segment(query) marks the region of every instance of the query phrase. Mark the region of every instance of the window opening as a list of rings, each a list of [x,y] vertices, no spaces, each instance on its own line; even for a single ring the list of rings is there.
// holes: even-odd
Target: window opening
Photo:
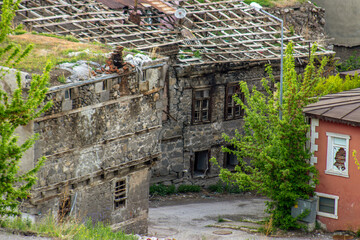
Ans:
[[[108,86],[108,82],[109,81],[105,80],[101,83],[103,83],[102,86],[102,90],[105,91],[106,91],[108,87],[107,84]]]
[[[200,90],[194,91],[193,106],[193,123],[200,123],[209,122],[210,120],[209,108],[210,102],[210,89],[203,89],[205,90]]]
[[[335,195],[333,195],[322,193],[317,193],[315,194],[319,197],[318,202],[317,211],[317,215],[330,218],[338,219],[338,205],[339,197]]]
[[[202,175],[206,174],[207,171],[209,167],[209,151],[207,150],[205,151],[195,152],[194,172],[194,175]]]
[[[226,95],[225,118],[227,120],[237,119],[243,117],[244,115],[244,111],[241,107],[240,104],[236,103],[233,97],[236,94],[244,103],[244,94],[241,92],[240,87],[237,83],[236,85],[231,85],[227,87]]]
[[[328,198],[324,197],[319,197],[319,211],[331,214],[335,214],[335,199]]]
[[[230,169],[234,169],[236,165],[237,166],[239,162],[238,163],[237,156],[235,154],[227,152],[225,152],[224,167]],[[229,148],[227,149],[233,150],[235,149],[231,146],[230,146],[226,148]]]
[[[125,207],[126,201],[126,180],[124,179],[120,180],[115,182],[114,200],[114,208],[116,209],[120,208]]]
[[[71,93],[70,89],[66,89],[64,93],[64,96],[65,100],[70,100],[71,98]]]

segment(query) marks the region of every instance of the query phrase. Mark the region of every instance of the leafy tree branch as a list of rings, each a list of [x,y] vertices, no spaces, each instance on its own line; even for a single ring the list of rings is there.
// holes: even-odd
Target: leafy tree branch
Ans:
[[[24,126],[51,107],[51,102],[43,103],[48,89],[47,88],[51,64],[47,64],[43,75],[33,75],[30,86],[24,93],[23,89],[20,72],[16,72],[16,79],[7,79],[9,69],[2,67],[0,70],[0,82],[16,81],[17,87],[13,92],[6,91],[0,88],[0,197],[0,215],[15,215],[19,214],[18,206],[20,199],[28,198],[30,189],[36,182],[36,174],[44,162],[45,158],[39,159],[34,168],[25,173],[19,173],[19,164],[25,152],[32,147],[37,138],[37,134],[31,137],[21,144],[18,143],[18,137],[14,131],[20,126]],[[11,24],[20,1],[4,0],[2,4],[0,27],[0,44],[4,43],[7,37],[12,31]],[[31,45],[27,47],[23,50],[17,45],[11,43],[0,48],[0,60],[5,60],[6,66],[11,67],[15,67],[32,49]]]

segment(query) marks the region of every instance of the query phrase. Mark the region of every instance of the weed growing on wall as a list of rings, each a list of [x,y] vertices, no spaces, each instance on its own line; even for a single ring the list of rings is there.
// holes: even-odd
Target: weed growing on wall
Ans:
[[[293,56],[293,46],[291,42],[287,47],[284,62],[283,95],[283,106],[279,106],[279,84],[276,85],[277,92],[273,93],[268,80],[262,79],[262,85],[265,91],[260,91],[254,87],[251,91],[246,82],[240,82],[240,86],[245,98],[244,102],[235,96],[235,99],[245,111],[243,133],[236,131],[234,139],[224,134],[225,141],[233,146],[234,150],[223,147],[224,151],[236,154],[239,165],[235,167],[235,172],[231,172],[227,169],[221,168],[215,159],[211,159],[220,169],[220,176],[223,181],[237,184],[239,188],[246,187],[256,190],[271,199],[267,204],[267,210],[270,214],[271,225],[283,229],[299,228],[297,221],[291,215],[291,208],[298,198],[306,199],[313,194],[315,185],[317,181],[317,172],[315,167],[309,164],[310,152],[305,147],[307,139],[306,135],[309,126],[302,112],[303,107],[317,100],[312,96],[316,96],[315,87],[319,82],[324,80],[323,76],[324,68],[327,62],[327,58],[322,59],[320,66],[316,67],[314,54],[317,46],[312,47],[312,54],[303,74],[299,76],[295,70],[295,64]],[[267,67],[267,71],[270,79],[274,82],[271,67]],[[279,119],[279,112],[280,108],[282,112],[282,120]],[[243,159],[251,159],[250,165]]]

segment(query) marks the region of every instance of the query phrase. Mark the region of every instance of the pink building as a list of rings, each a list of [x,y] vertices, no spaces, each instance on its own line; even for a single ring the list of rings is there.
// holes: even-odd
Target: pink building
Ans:
[[[314,154],[310,161],[317,167],[319,174],[319,183],[316,188],[316,192],[319,199],[317,210],[317,220],[324,224],[329,231],[342,230],[349,230],[356,231],[360,229],[360,171],[355,163],[355,159],[352,154],[355,149],[358,153],[358,157],[360,160],[360,88],[352,90],[328,95],[321,98],[319,102],[309,105],[304,109],[304,113],[310,118],[311,124],[311,150]]]

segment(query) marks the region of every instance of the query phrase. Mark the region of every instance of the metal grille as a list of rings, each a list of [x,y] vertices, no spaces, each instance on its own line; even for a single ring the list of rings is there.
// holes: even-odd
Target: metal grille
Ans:
[[[115,183],[114,200],[114,207],[115,209],[123,207],[125,207],[127,197],[126,196],[126,179],[121,179],[123,180],[120,180]]]

